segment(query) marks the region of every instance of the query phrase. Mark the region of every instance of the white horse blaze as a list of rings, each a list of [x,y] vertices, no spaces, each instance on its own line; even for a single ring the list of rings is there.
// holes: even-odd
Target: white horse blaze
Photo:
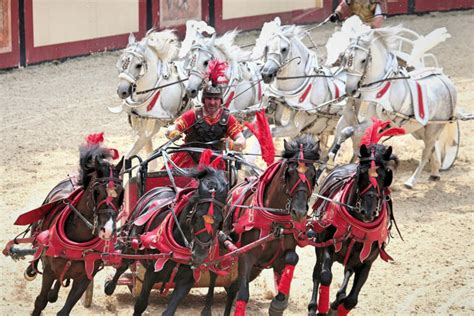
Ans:
[[[99,237],[102,239],[107,240],[112,238],[114,231],[114,222],[112,218],[110,218],[106,223],[99,233]]]

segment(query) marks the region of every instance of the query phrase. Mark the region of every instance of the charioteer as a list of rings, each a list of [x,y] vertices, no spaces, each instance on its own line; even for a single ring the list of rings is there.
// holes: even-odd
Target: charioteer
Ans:
[[[351,16],[356,15],[360,17],[363,22],[369,25],[373,28],[378,28],[382,27],[385,18],[387,14],[387,4],[385,0],[341,0],[338,6],[335,11],[330,17],[331,22],[343,21]]]
[[[191,147],[208,148],[214,150],[221,151],[225,149],[226,141],[230,138],[229,146],[231,150],[241,151],[245,148],[246,142],[242,132],[242,126],[227,108],[223,107],[223,88],[222,84],[228,82],[223,79],[227,64],[213,59],[209,64],[207,75],[209,80],[205,84],[202,96],[202,106],[188,111],[181,116],[169,127],[165,134],[167,138],[172,139],[177,138],[181,133],[185,135],[184,146]],[[172,160],[177,165],[184,168],[196,166],[200,157],[200,153],[180,152],[173,155]]]

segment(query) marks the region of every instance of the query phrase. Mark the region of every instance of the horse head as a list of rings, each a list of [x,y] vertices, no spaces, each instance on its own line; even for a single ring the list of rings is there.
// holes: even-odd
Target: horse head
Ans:
[[[215,34],[210,37],[200,37],[196,38],[195,42],[191,47],[185,58],[185,68],[189,73],[189,77],[186,88],[186,92],[189,98],[193,98],[197,96],[199,91],[203,85],[203,81],[207,79],[207,70],[209,63],[213,58],[222,61],[226,61],[231,67],[241,60],[243,60],[248,57],[248,53],[243,52],[240,48],[234,45],[235,36],[239,33],[236,31],[226,32],[222,37],[216,37]]]
[[[280,27],[265,36],[268,36],[263,51],[263,55],[265,62],[262,68],[261,73],[264,82],[268,84],[272,82],[276,77],[278,72],[284,67],[288,65],[291,61],[295,60],[297,64],[304,67],[304,63],[301,63],[300,53],[298,51],[300,46],[304,46],[301,42],[299,38],[301,34],[302,30],[300,27],[293,25]]]
[[[79,182],[85,189],[85,194],[87,198],[87,204],[91,214],[82,214],[87,217],[91,216],[93,224],[92,233],[105,240],[110,240],[115,233],[117,216],[123,201],[124,192],[120,175],[123,163],[123,158],[115,167],[110,161],[113,155],[110,149],[102,147],[100,144],[89,145],[81,146],[80,150],[81,154],[80,163],[80,178]]]
[[[290,142],[284,141],[284,151],[282,156],[287,159],[286,168],[284,175],[286,189],[289,196],[288,204],[288,208],[293,219],[297,221],[303,220],[306,216],[308,207],[307,204],[311,196],[312,192],[317,180],[316,177],[317,172],[314,163],[318,161],[320,157],[320,153],[319,142],[314,141],[312,137],[308,135],[302,135]]]
[[[223,220],[223,209],[226,200],[228,189],[228,183],[224,171],[214,169],[209,166],[201,170],[194,171],[193,177],[199,180],[199,185],[195,194],[189,203],[192,207],[191,211],[186,216],[186,220],[190,227],[192,235],[192,259],[193,265],[197,266],[203,262],[208,256],[217,238],[217,230],[221,227]]]
[[[392,154],[392,146],[387,147],[381,144],[373,144],[368,146],[361,144],[359,157],[360,161],[357,167],[355,182],[355,193],[353,197],[355,200],[355,208],[350,211],[353,216],[359,220],[365,222],[371,222],[377,218],[385,201],[386,192],[386,188],[390,186],[392,182],[394,173],[398,165],[398,160],[396,156]]]
[[[146,90],[154,87],[162,75],[162,68],[164,64],[176,58],[178,51],[178,40],[176,35],[170,30],[165,30],[161,32],[155,32],[152,28],[141,41],[137,42],[131,33],[128,45],[125,49],[117,62],[116,66],[119,73],[119,83],[117,89],[118,96],[122,99],[131,98],[134,102],[134,92],[137,90]]]
[[[396,63],[396,60],[390,52],[396,49],[396,46],[399,41],[397,34],[403,30],[399,27],[388,27],[375,30],[366,31],[356,35],[350,39],[350,43],[342,57],[342,65],[347,74],[346,87],[346,93],[350,96],[354,96],[364,84],[368,84],[383,79],[388,69],[391,69],[394,65],[389,62]]]

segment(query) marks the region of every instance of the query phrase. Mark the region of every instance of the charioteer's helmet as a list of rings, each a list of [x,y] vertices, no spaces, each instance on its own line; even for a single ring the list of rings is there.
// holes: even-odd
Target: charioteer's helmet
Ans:
[[[222,101],[223,97],[224,89],[223,84],[228,83],[228,81],[225,77],[225,72],[227,68],[227,64],[228,63],[216,60],[211,60],[208,67],[207,72],[207,78],[204,87],[202,97],[203,103],[205,98],[220,98]]]

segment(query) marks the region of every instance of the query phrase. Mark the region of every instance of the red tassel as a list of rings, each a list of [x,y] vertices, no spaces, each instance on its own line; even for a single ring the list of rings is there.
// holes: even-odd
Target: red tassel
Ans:
[[[210,165],[210,161],[213,153],[212,152],[210,149],[206,149],[201,155],[198,167],[198,169],[203,169],[208,166]]]
[[[86,141],[88,145],[93,145],[98,144],[104,142],[104,134],[102,131],[101,133],[91,134],[86,137]]]
[[[219,155],[214,159],[210,165],[212,168],[217,169],[225,170],[225,164],[224,164],[222,155]]]
[[[112,156],[113,161],[114,160],[119,158],[119,153],[117,149],[113,148],[109,148],[109,150]]]
[[[320,285],[319,292],[318,310],[319,312],[324,314],[328,313],[329,309],[330,291],[330,287],[328,286]]]
[[[263,110],[256,113],[256,122],[255,126],[247,122],[244,123],[249,129],[256,137],[260,145],[262,153],[262,159],[266,162],[267,166],[272,164],[275,159],[275,148],[273,142],[273,140],[268,122],[264,110]]]
[[[236,306],[234,316],[245,316],[247,302],[242,300],[237,300],[236,302]]]
[[[292,265],[286,264],[283,271],[278,287],[278,292],[283,294],[287,297],[290,291],[291,281],[292,281],[295,267],[296,266]]]
[[[344,306],[344,304],[340,304],[337,309],[337,315],[340,316],[344,316],[348,315],[348,314],[350,311],[351,310],[347,310]]]

